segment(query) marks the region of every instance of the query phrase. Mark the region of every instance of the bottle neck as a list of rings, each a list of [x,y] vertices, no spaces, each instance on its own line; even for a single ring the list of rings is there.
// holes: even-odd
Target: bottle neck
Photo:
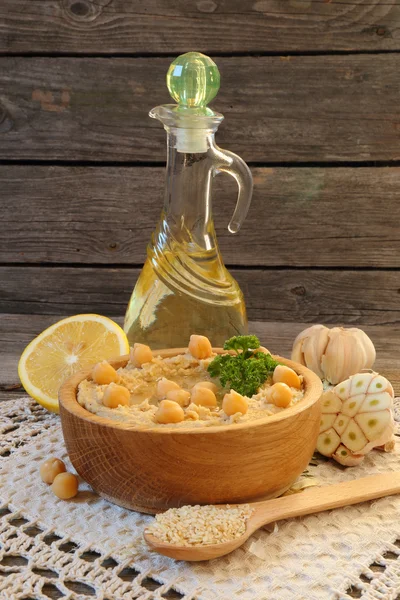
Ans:
[[[207,132],[204,137],[204,152],[191,153],[178,151],[180,130],[173,128],[167,128],[168,144],[168,150],[163,219],[164,219],[164,233],[170,233],[174,238],[176,242],[187,245],[187,252],[210,250],[217,247],[211,208],[211,192],[213,172],[215,165],[212,149],[214,145],[214,132]]]

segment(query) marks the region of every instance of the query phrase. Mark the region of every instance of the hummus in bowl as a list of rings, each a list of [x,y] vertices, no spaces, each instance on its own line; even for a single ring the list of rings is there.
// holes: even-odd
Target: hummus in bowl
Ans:
[[[168,427],[177,428],[188,427],[192,428],[216,426],[247,422],[283,411],[285,407],[277,406],[272,402],[269,393],[274,381],[271,375],[251,397],[244,396],[247,404],[247,410],[244,414],[239,411],[231,415],[226,414],[222,407],[224,396],[231,391],[229,386],[222,386],[218,380],[209,376],[208,367],[217,355],[213,352],[209,358],[197,359],[188,352],[164,358],[156,354],[151,360],[138,367],[130,359],[126,366],[117,370],[117,384],[127,389],[130,395],[128,404],[110,408],[104,405],[103,398],[109,384],[98,384],[91,378],[85,379],[79,384],[77,398],[80,405],[93,414],[140,428]],[[171,381],[190,394],[183,407],[184,419],[175,423],[159,423],[156,417],[160,400],[162,401],[164,395],[157,392],[157,383],[164,380]],[[217,404],[211,408],[195,402],[196,398],[192,401],[192,389],[205,383],[213,384]],[[305,391],[290,386],[291,396],[289,406],[293,406],[303,398]]]

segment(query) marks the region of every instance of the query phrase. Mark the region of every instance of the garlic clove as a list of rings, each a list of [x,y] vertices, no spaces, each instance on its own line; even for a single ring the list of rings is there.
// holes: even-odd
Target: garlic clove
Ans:
[[[352,383],[351,379],[350,378],[338,384],[333,390],[336,395],[343,400],[346,400],[349,396]]]
[[[341,413],[339,413],[339,414],[336,418],[333,424],[333,426],[337,433],[341,436],[347,427],[350,420],[350,417],[345,415]]]
[[[322,413],[326,414],[327,413],[338,413],[342,407],[342,403],[340,399],[330,390],[329,390],[322,394],[321,403]]]
[[[360,371],[365,366],[366,354],[358,337],[351,335],[343,328],[336,327],[331,329],[328,334],[329,340],[325,353],[321,356],[321,366],[327,380],[332,384],[336,384],[344,380],[351,375]]]
[[[338,328],[334,328],[328,331],[328,343],[325,352],[321,357],[321,367],[326,379],[332,384],[336,384],[346,378],[343,377],[344,363],[347,358],[346,353],[346,349],[340,336],[339,337],[340,329]]]
[[[357,336],[360,340],[363,346],[366,353],[366,362],[364,368],[371,368],[375,362],[376,356],[376,351],[373,343],[367,334],[363,330],[356,328],[349,328],[347,331],[351,332],[352,334]]]
[[[318,436],[316,449],[322,454],[326,456],[331,456],[336,450],[340,443],[340,437],[333,428],[332,428],[322,433]]]
[[[374,412],[386,409],[392,406],[393,400],[389,393],[383,392],[384,393],[372,394],[368,393],[365,399],[360,408],[359,412],[361,413]]]
[[[305,365],[304,355],[302,349],[304,338],[304,336],[300,338],[300,336],[297,336],[293,344],[292,349],[291,356],[291,360],[297,362],[297,363]]]
[[[367,438],[370,442],[375,440],[379,438],[382,433],[387,427],[391,420],[391,415],[389,410],[385,410],[372,413],[364,413],[356,415],[354,419],[360,427]]]
[[[323,414],[321,415],[320,428],[320,433],[322,433],[326,431],[332,427],[337,417],[336,418],[336,413],[332,414]]]
[[[341,412],[345,415],[352,417],[358,412],[360,407],[363,403],[365,399],[365,394],[361,394],[350,397],[343,403]]]
[[[320,357],[325,351],[328,341],[328,334],[329,330],[323,325],[317,325],[310,328],[312,335],[303,342],[303,351],[305,364],[322,379],[324,374],[321,368],[321,362]]]
[[[368,393],[373,393],[386,392],[390,394],[393,399],[394,393],[393,388],[386,378],[375,373],[368,389]]]
[[[359,453],[364,455],[371,451],[372,449],[377,448],[381,448],[386,449],[386,445],[390,448],[392,448],[387,451],[393,451],[393,442],[395,427],[393,418],[391,418],[388,425],[382,432],[378,438],[368,443]]]
[[[365,394],[369,387],[374,376],[370,373],[361,373],[356,376],[352,377],[350,391],[350,395],[361,394]]]
[[[347,448],[356,453],[364,448],[368,444],[368,440],[361,429],[359,425],[352,419],[351,419],[344,433],[342,434],[341,439],[343,443]]]
[[[337,449],[335,453],[333,454],[333,458],[339,463],[345,466],[355,466],[359,464],[363,461],[364,457],[363,455],[351,453],[344,445],[340,445]]]
[[[328,328],[321,324],[317,324],[303,330],[296,338],[293,345],[291,357],[293,361],[294,361],[307,366],[317,374],[321,379],[323,376],[320,364],[320,356],[325,350],[326,345],[328,341]]]

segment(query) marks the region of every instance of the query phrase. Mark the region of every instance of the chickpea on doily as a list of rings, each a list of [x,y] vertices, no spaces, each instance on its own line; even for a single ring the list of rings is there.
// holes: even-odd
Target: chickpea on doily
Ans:
[[[78,477],[71,473],[67,472],[65,463],[62,460],[55,457],[51,457],[40,465],[40,476],[43,482],[49,484],[54,495],[61,499],[67,500],[76,496],[78,492]]]
[[[78,492],[78,478],[74,474],[67,472],[61,473],[56,476],[51,486],[53,492],[59,499],[66,500],[70,499],[76,496]]]
[[[57,475],[66,471],[66,467],[64,462],[59,459],[54,457],[50,457],[40,465],[40,475],[43,482],[48,484],[52,484],[54,480]]]

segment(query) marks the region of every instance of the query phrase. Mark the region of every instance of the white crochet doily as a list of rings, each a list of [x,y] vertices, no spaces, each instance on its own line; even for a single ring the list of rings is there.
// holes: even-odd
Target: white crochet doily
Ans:
[[[95,599],[104,600],[161,600],[176,590],[174,597],[184,600],[342,600],[356,597],[365,600],[396,600],[400,592],[400,496],[394,496],[364,504],[281,522],[270,531],[260,530],[241,548],[226,557],[203,563],[177,562],[150,552],[142,540],[143,528],[154,518],[120,508],[98,497],[82,481],[79,496],[67,502],[56,499],[38,476],[38,467],[45,458],[54,455],[68,462],[58,417],[47,413],[28,398],[0,403],[0,464],[1,470],[0,507],[0,598],[6,600],[48,600],[50,589],[59,593],[54,597],[77,600]],[[373,451],[360,466],[346,469],[327,460],[309,468],[323,485],[399,469],[399,446],[394,454]],[[159,587],[151,592],[148,581],[158,582]]]

